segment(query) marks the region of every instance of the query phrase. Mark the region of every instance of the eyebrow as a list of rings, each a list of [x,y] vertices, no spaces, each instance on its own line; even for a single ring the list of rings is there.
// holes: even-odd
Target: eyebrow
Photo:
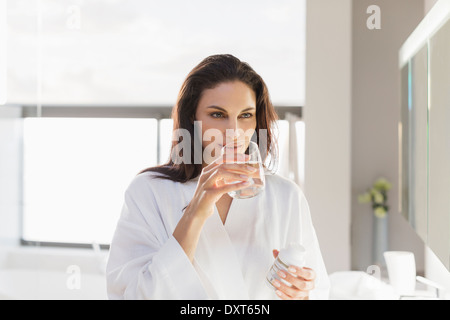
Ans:
[[[207,109],[212,108],[220,110],[224,112],[226,112],[228,111],[223,108],[218,106],[213,106],[215,105],[207,107]],[[241,111],[242,112],[254,110],[256,110],[256,108],[252,107],[248,107],[250,108],[247,108]]]

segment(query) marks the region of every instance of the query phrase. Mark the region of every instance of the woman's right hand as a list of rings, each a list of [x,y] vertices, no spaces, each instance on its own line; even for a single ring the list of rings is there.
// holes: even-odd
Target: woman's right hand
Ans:
[[[191,213],[206,220],[210,216],[214,213],[214,205],[223,195],[229,192],[245,188],[250,184],[248,181],[250,176],[258,170],[243,163],[234,163],[235,160],[245,162],[249,156],[243,154],[239,154],[237,159],[228,160],[226,156],[220,157],[206,167],[204,167],[199,177],[197,186],[193,198],[188,206],[185,210]],[[227,179],[233,181],[241,181],[237,183],[226,184],[223,179]]]
[[[231,163],[225,157],[220,157],[214,162],[203,168],[193,197],[183,214],[174,231],[173,235],[185,252],[190,261],[193,261],[195,252],[202,228],[207,219],[214,213],[214,208],[215,204],[224,194],[228,192],[245,188],[250,184],[247,181],[250,175],[258,169],[253,168],[242,163]],[[230,184],[225,184],[224,179],[239,181],[241,182]],[[238,161],[246,161],[245,155],[239,155]]]

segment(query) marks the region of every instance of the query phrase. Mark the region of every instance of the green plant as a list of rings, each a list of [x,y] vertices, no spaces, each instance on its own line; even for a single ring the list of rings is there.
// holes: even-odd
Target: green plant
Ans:
[[[382,218],[385,217],[390,207],[387,204],[387,191],[391,189],[391,183],[387,179],[383,178],[378,178],[374,183],[371,189],[364,193],[359,195],[358,199],[360,203],[371,203],[373,211],[376,217]]]

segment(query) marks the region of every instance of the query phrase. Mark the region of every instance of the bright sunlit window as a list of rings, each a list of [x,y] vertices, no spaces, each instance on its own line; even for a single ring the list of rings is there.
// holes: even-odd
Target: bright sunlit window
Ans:
[[[26,241],[37,242],[89,244],[95,243],[104,244],[110,243],[124,200],[124,192],[137,173],[143,169],[167,161],[170,154],[173,121],[169,119],[159,120],[159,133],[156,119],[114,119],[92,118],[26,118],[24,122],[24,132],[23,221],[22,239]],[[295,122],[298,147],[298,168],[289,168],[289,150],[290,138],[288,121],[280,120],[274,134],[278,137],[280,162],[277,173],[287,177],[292,174],[289,170],[298,170],[301,185],[303,181],[303,161],[304,125],[302,121]],[[161,161],[156,161],[159,152]],[[159,136],[159,151],[157,142]]]
[[[170,151],[172,143],[172,136],[173,120],[171,119],[161,119],[160,122],[160,160],[161,163],[166,163],[168,160],[170,156]]]
[[[0,105],[4,104],[8,98],[6,97],[7,91],[7,67],[6,63],[7,61],[7,31],[6,32],[7,25],[6,20],[7,22],[6,0],[0,0]]]
[[[144,168],[156,165],[157,128],[155,119],[107,119],[85,118],[26,118],[24,125],[24,175],[23,196],[24,201],[23,224],[23,240],[33,241],[72,243],[109,243],[111,239],[124,199],[124,191],[136,174]]]

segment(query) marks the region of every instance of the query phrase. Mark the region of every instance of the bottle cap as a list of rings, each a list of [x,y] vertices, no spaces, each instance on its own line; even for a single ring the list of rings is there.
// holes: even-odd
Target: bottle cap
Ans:
[[[290,266],[291,265],[295,266],[302,267],[305,265],[305,256],[306,252],[305,248],[301,245],[296,243],[292,243],[287,246],[287,247],[282,249],[279,253],[278,257],[286,264]]]

